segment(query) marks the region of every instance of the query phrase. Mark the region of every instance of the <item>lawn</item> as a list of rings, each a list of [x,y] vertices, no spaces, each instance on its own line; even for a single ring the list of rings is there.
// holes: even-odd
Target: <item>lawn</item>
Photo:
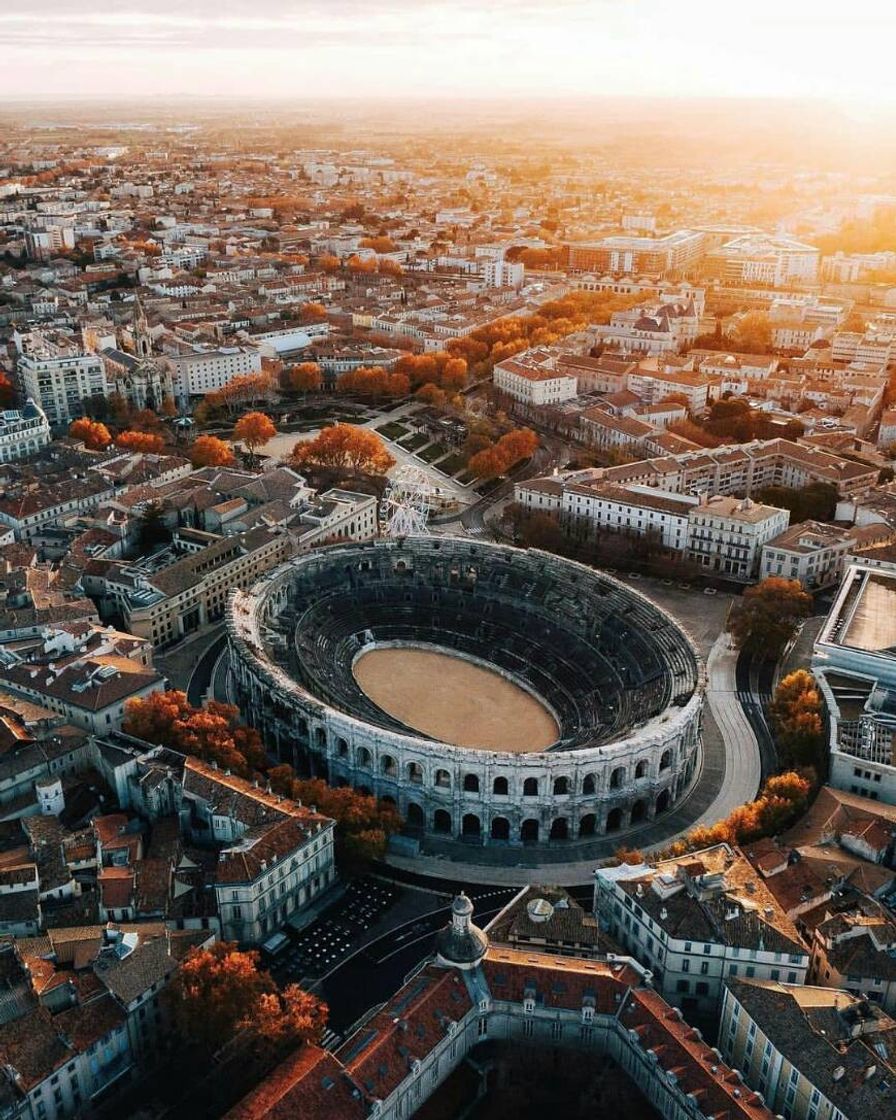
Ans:
[[[437,467],[445,473],[455,475],[463,470],[465,466],[465,461],[462,455],[455,452],[448,455],[436,463]]]
[[[426,445],[429,441],[429,437],[421,433],[417,433],[406,437],[397,441],[399,446],[410,451],[415,452]]]
[[[408,434],[409,429],[405,426],[395,421],[392,421],[376,427],[376,431],[386,438],[393,440],[397,440]]]
[[[425,462],[430,464],[441,458],[445,455],[445,447],[439,443],[435,443],[417,452],[418,456]]]

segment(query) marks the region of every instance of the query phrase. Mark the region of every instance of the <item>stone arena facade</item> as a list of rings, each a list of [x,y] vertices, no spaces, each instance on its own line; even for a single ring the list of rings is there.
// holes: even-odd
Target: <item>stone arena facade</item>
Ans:
[[[245,591],[234,591],[227,612],[232,691],[246,721],[261,732],[270,752],[299,771],[368,792],[396,804],[411,834],[482,844],[523,845],[554,844],[622,831],[670,810],[689,790],[700,772],[704,669],[693,644],[677,623],[654,603],[608,575],[547,553],[446,537],[419,537],[330,546],[286,562]],[[426,737],[379,708],[363,693],[351,670],[364,651],[383,646],[433,647],[494,669],[541,700],[558,721],[559,739],[544,750],[525,753],[463,747]]]

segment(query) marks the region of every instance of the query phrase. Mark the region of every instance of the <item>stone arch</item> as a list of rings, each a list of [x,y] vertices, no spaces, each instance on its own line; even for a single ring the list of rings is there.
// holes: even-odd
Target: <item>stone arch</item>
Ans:
[[[669,808],[671,800],[670,794],[668,789],[664,789],[658,794],[656,801],[656,807],[655,812],[658,815],[664,812]]]
[[[357,752],[356,759],[357,766],[361,768],[368,769],[371,767],[372,757],[370,750],[364,747],[360,747]]]
[[[471,773],[464,774],[463,783],[463,791],[477,793],[480,791],[480,783],[478,775]]]
[[[462,821],[461,833],[462,837],[472,838],[473,837],[477,838],[481,836],[481,822],[479,816],[475,814],[469,813],[463,816]]]
[[[509,794],[509,786],[508,779],[503,776],[497,776],[493,782],[493,795],[501,796],[505,796]]]
[[[420,762],[413,761],[407,764],[407,771],[408,781],[413,784],[422,784],[424,779],[424,772]]]
[[[380,760],[380,770],[383,775],[393,778],[397,776],[397,764],[395,759],[392,755],[384,754]]]
[[[537,843],[539,838],[539,823],[537,819],[529,819],[523,820],[520,831],[520,839],[524,844]]]
[[[452,830],[452,822],[450,813],[444,809],[436,809],[433,816],[433,831],[437,833],[446,834],[450,834]]]
[[[672,753],[671,749],[666,749],[661,756],[659,767],[660,771],[667,769],[671,766],[672,760]]]
[[[381,803],[393,807],[397,806],[396,798],[394,796],[387,794],[381,795],[379,799]]]
[[[608,813],[606,827],[606,832],[611,832],[619,830],[622,826],[622,818],[623,814],[621,808],[614,808]]]
[[[586,795],[593,795],[596,790],[596,780],[594,774],[587,774],[583,780],[582,787],[582,793]]]
[[[553,786],[553,792],[555,796],[567,795],[570,791],[569,786],[569,779],[563,775],[554,779]]]
[[[339,758],[344,758],[348,756],[349,750],[348,742],[342,737],[338,737],[336,741],[336,751]]]
[[[610,789],[616,789],[620,788],[624,785],[625,781],[626,772],[624,767],[616,767],[612,772],[610,778]]]
[[[505,817],[499,816],[492,819],[490,834],[492,840],[505,841],[509,841],[510,837],[510,821]]]
[[[534,797],[538,796],[538,779],[533,777],[525,778],[523,785],[523,797]]]
[[[569,838],[569,831],[567,818],[563,817],[558,817],[553,820],[551,825],[549,837],[550,840],[565,840]]]
[[[327,737],[325,728],[321,727],[315,728],[314,737],[314,744],[315,748],[322,751],[326,749],[327,743]]]
[[[368,796],[372,796],[372,790],[367,784],[362,784],[355,787],[358,793]]]
[[[450,789],[451,787],[451,775],[446,769],[437,769],[434,778],[434,784],[437,788]]]
[[[631,809],[630,820],[632,824],[645,820],[647,816],[647,803],[642,799],[635,802]]]
[[[425,823],[424,811],[421,806],[415,802],[408,802],[406,814],[405,813],[407,827],[416,830],[423,830]]]
[[[648,776],[649,765],[648,760],[642,759],[636,764],[635,773],[635,779],[640,779]]]
[[[594,836],[596,832],[597,821],[596,814],[590,813],[582,816],[579,826],[579,838]]]

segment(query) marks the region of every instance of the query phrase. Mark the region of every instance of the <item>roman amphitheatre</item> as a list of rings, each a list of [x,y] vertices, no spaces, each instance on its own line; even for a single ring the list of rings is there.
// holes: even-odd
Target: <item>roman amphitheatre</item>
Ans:
[[[667,812],[687,794],[699,773],[704,672],[694,646],[675,620],[643,596],[604,573],[540,552],[454,538],[411,537],[332,546],[289,561],[229,602],[228,623],[232,688],[245,719],[260,730],[271,753],[304,771],[393,801],[421,844],[439,839],[474,848],[484,845],[541,847],[625,830]]]

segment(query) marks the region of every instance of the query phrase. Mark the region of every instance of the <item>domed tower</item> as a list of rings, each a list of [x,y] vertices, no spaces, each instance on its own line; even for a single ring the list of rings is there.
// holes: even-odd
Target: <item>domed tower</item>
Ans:
[[[451,920],[436,937],[436,961],[439,965],[467,970],[475,968],[484,956],[488,947],[488,938],[482,930],[472,923],[473,905],[468,896],[462,891],[455,898],[451,907]]]

